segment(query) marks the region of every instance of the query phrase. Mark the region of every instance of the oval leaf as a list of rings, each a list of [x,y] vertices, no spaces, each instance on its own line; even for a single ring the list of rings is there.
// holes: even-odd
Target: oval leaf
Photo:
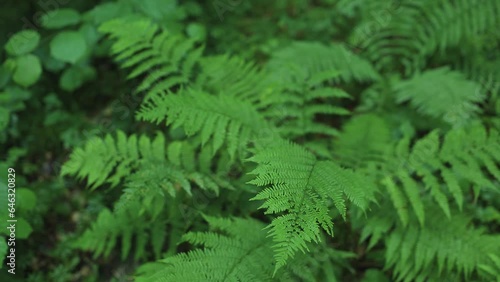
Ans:
[[[71,9],[60,9],[56,10],[50,11],[43,16],[41,20],[42,26],[48,29],[56,29],[77,24],[81,21],[81,17],[78,11]]]
[[[59,60],[64,62],[75,63],[83,57],[87,49],[85,39],[79,32],[69,31],[59,33],[51,42],[50,45],[50,52],[53,57]]]
[[[17,84],[21,86],[28,87],[36,83],[40,77],[42,73],[42,68],[40,60],[35,56],[31,54],[29,54],[19,57],[16,61],[16,66],[15,71],[13,75],[13,79]]]
[[[40,41],[40,36],[38,32],[31,30],[24,30],[17,33],[11,37],[5,45],[5,49],[9,55],[16,56],[23,55],[32,52],[38,45]]]

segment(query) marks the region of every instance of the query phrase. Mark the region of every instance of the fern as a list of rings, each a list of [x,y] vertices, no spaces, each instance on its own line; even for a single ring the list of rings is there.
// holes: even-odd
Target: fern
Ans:
[[[221,55],[221,56],[204,57],[200,62],[200,73],[194,84],[204,90],[215,95],[229,96],[253,103],[258,102],[261,97],[272,90],[272,86],[266,77],[268,74],[264,72],[252,63],[247,62],[236,56]]]
[[[439,216],[435,216],[427,220],[425,228],[418,228],[414,224],[405,229],[397,229],[390,234],[386,241],[387,247],[387,267],[394,267],[396,281],[428,281],[429,277],[443,277],[443,273],[460,273],[467,277],[477,270],[478,265],[487,261],[488,254],[493,254],[500,251],[499,236],[485,235],[479,230],[467,228],[467,219],[455,216],[449,220]]]
[[[87,178],[87,185],[93,189],[108,183],[114,188],[125,179],[128,186],[142,187],[146,186],[143,180],[148,179],[150,189],[161,187],[158,193],[163,194],[163,190],[173,197],[180,186],[186,193],[191,194],[192,187],[190,183],[196,183],[200,188],[213,191],[218,193],[220,187],[233,188],[228,182],[223,180],[211,171],[203,168],[207,166],[200,163],[200,167],[195,166],[197,162],[194,149],[190,145],[183,142],[172,142],[167,147],[164,136],[159,133],[153,141],[144,135],[137,138],[136,134],[128,137],[121,131],[117,131],[115,139],[110,133],[103,139],[96,137],[92,138],[81,148],[76,148],[62,168],[62,175],[74,175],[81,179]],[[151,198],[157,193],[152,193]]]
[[[202,146],[211,140],[212,151],[214,155],[221,148],[224,143],[227,143],[227,149],[232,158],[235,156],[237,151],[242,151],[248,142],[260,142],[265,139],[272,139],[276,134],[272,127],[263,119],[251,104],[229,96],[213,96],[197,90],[190,89],[179,95],[175,95],[169,94],[156,96],[145,102],[136,116],[142,120],[159,123],[166,119],[166,124],[175,127],[183,126],[188,136],[198,133],[200,134]],[[269,134],[269,136],[261,136],[260,133]]]
[[[125,260],[131,252],[132,246],[132,242],[135,241],[134,261],[146,258],[146,247],[149,243],[153,249],[157,259],[160,257],[160,252],[163,247],[165,231],[164,230],[165,226],[162,220],[158,220],[151,222],[145,221],[143,216],[141,216],[134,211],[140,207],[136,202],[136,206],[128,211],[119,213],[113,213],[107,209],[102,210],[95,221],[90,228],[85,231],[73,244],[73,246],[86,251],[92,251],[95,259],[99,256],[108,257],[119,241],[121,244],[121,259]]]
[[[398,103],[402,103],[408,101],[420,112],[426,115],[443,120],[451,124],[463,124],[480,113],[480,109],[476,104],[481,102],[486,98],[482,95],[479,95],[480,85],[471,81],[467,81],[461,73],[451,71],[447,68],[439,68],[441,69],[430,70],[409,80],[399,82],[394,85],[394,89]]]
[[[317,160],[313,155],[297,145],[282,141],[259,152],[249,160],[258,163],[258,167],[250,173],[258,176],[249,183],[261,186],[272,185],[255,196],[252,200],[266,200],[261,207],[266,209],[266,213],[273,214],[286,213],[275,218],[269,227],[274,241],[275,257],[277,263],[275,271],[284,266],[291,257],[298,251],[308,250],[307,243],[320,241],[320,229],[324,230],[333,237],[333,222],[328,207],[331,200],[344,219],[346,217],[346,206],[344,195],[360,208],[366,208],[373,192],[372,187],[359,176],[350,171],[342,169],[332,162]]]
[[[111,52],[122,65],[125,68],[132,68],[131,72],[128,77],[133,78],[140,76],[145,76],[137,90],[139,93],[145,91],[148,95],[162,93],[176,86],[186,85],[193,74],[195,65],[201,56],[203,49],[195,46],[196,42],[193,38],[189,40],[178,34],[173,34],[166,30],[160,28],[148,20],[134,19],[136,20],[128,20],[120,18],[105,23],[100,27],[100,31],[117,40],[113,45]]]
[[[385,154],[391,141],[390,128],[383,118],[373,114],[365,114],[352,117],[344,126],[342,132],[334,142],[335,154],[341,163],[349,167],[358,168],[365,164],[370,163],[385,162]]]
[[[387,68],[391,66],[405,66],[407,75],[423,68],[427,57],[437,52],[443,53],[448,49],[466,43],[473,42],[475,37],[494,28],[499,24],[498,15],[500,11],[500,4],[496,0],[480,1],[456,1],[452,0],[440,1],[423,0],[425,1],[402,1],[394,12],[392,9],[385,23],[374,23],[378,28],[370,33],[363,26],[353,35],[352,43],[365,50],[364,55],[373,62],[378,69]]]
[[[249,219],[231,219],[219,218],[204,216],[210,227],[210,232],[189,232],[182,239],[192,244],[204,246],[204,250],[198,249],[161,260],[161,266],[155,266],[156,271],[146,271],[138,277],[136,281],[272,281],[272,255],[271,242],[266,237],[262,230],[263,224],[257,221]],[[195,269],[204,271],[192,271]]]
[[[403,155],[397,155],[397,161],[404,157],[408,162],[397,166],[389,169],[389,171],[395,171],[394,175],[400,182],[411,205],[422,224],[424,220],[424,210],[418,195],[420,186],[412,177],[413,173],[422,178],[422,183],[449,218],[451,214],[446,194],[442,190],[446,187],[460,209],[462,208],[464,189],[468,183],[481,188],[495,189],[498,185],[490,181],[490,176],[483,173],[485,168],[496,181],[500,180],[498,167],[494,164],[500,162],[500,154],[498,154],[498,132],[492,130],[489,135],[484,128],[479,125],[468,130],[464,129],[457,129],[449,132],[440,147],[439,135],[435,131],[419,141],[414,145],[411,153],[404,153],[407,143],[401,143]],[[402,220],[406,223],[407,213],[402,196],[394,193],[389,193],[393,196]],[[394,183],[388,178],[384,183],[389,190],[393,192]]]
[[[273,54],[273,57],[267,65],[268,69],[275,74],[279,74],[278,78],[287,83],[292,83],[296,81],[302,82],[306,79],[310,79],[313,86],[315,82],[327,80],[327,78],[337,82],[341,81],[345,82],[358,81],[374,81],[379,79],[379,75],[373,68],[370,63],[354,54],[342,45],[338,44],[327,46],[318,43],[308,42],[294,42],[292,45]]]
[[[161,162],[165,160],[165,138],[160,134],[152,141],[145,136],[141,136],[138,140],[137,135],[133,135],[128,138],[122,131],[117,131],[117,135],[116,140],[109,134],[103,139],[96,137],[90,139],[83,148],[76,148],[72,153],[69,160],[64,165],[61,172],[62,175],[74,175],[81,179],[86,178],[89,186],[93,189],[106,183],[110,183],[112,187],[118,185],[122,179],[129,175],[132,171],[138,167],[141,159],[147,159],[153,162]]]
[[[500,281],[500,258],[498,255],[494,254],[489,254],[490,261],[488,261],[491,263],[487,263],[479,264],[479,270],[483,272],[483,276],[485,276],[492,280],[490,281],[496,281],[492,279],[496,279],[497,282]]]

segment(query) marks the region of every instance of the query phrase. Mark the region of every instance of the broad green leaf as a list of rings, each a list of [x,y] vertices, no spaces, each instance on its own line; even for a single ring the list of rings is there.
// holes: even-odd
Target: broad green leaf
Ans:
[[[19,188],[17,189],[16,190],[16,205],[19,205],[20,208],[24,210],[32,210],[36,205],[36,196],[34,192],[26,188]]]
[[[104,3],[97,6],[90,11],[84,15],[85,20],[93,22],[96,25],[100,25],[100,24],[118,17],[126,15],[132,13],[131,7],[122,3]]]
[[[5,45],[5,49],[9,55],[16,56],[27,54],[35,50],[38,45],[40,41],[40,36],[38,32],[31,30],[24,30],[17,33],[11,37]]]
[[[18,58],[16,62],[16,67],[15,71],[13,75],[13,79],[17,84],[21,86],[28,87],[36,83],[40,77],[42,73],[42,68],[40,60],[35,56],[31,54],[28,54]]]
[[[16,227],[16,239],[25,239],[29,237],[29,236],[33,230],[30,224],[23,218],[17,218]]]
[[[66,31],[60,33],[51,41],[50,46],[50,52],[53,57],[61,61],[70,63],[74,64],[75,63],[82,58],[87,50],[86,42],[84,37],[81,33],[72,31]]]
[[[73,66],[73,67],[66,69],[62,75],[60,79],[59,84],[60,88],[67,91],[73,91],[77,89],[82,86],[85,82],[94,78],[96,73],[94,69],[90,67],[83,67]]]
[[[84,82],[81,74],[78,68],[73,67],[65,70],[60,78],[59,85],[61,89],[68,91],[73,91],[80,87],[83,83]]]
[[[48,12],[41,17],[42,26],[48,29],[56,29],[77,24],[81,21],[81,17],[78,11],[71,9],[66,8],[64,9],[59,9]]]
[[[202,25],[197,23],[192,23],[187,26],[187,30],[186,31],[189,36],[189,37],[193,38],[202,42],[205,41],[206,37],[206,30],[205,26]]]

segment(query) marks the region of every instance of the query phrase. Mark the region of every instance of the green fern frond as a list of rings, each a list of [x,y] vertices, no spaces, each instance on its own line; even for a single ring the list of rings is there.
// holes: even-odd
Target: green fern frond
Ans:
[[[333,237],[333,225],[328,206],[332,202],[343,217],[346,218],[346,208],[345,197],[364,210],[370,201],[374,198],[372,186],[364,181],[363,177],[352,172],[341,168],[331,161],[320,161],[311,153],[299,146],[285,141],[277,141],[273,146],[269,146],[252,157],[249,160],[258,164],[257,168],[250,173],[258,176],[249,183],[261,186],[270,186],[255,196],[253,200],[265,200],[261,208],[265,208],[267,214],[277,214],[286,213],[274,219],[269,228],[274,241],[275,257],[277,263],[276,270],[284,266],[291,257],[299,250],[303,252],[308,249],[307,243],[320,241],[320,229],[324,230]]]
[[[334,140],[334,153],[339,159],[342,164],[352,168],[358,168],[365,164],[371,163],[384,162],[387,149],[391,142],[391,138],[390,129],[386,121],[382,118],[373,114],[365,114],[352,117],[344,126],[340,135]]]
[[[205,249],[195,249],[187,253],[181,253],[160,261],[162,267],[158,269],[155,273],[147,272],[142,275],[140,269],[137,281],[219,281],[272,281],[273,262],[272,257],[271,241],[266,238],[265,234],[262,230],[264,225],[256,220],[235,218],[234,219],[218,218],[205,216],[211,230],[207,232],[191,232],[184,235],[184,240],[194,245],[201,245]]]
[[[409,216],[408,210],[410,205],[423,226],[425,215],[422,200],[428,193],[437,203],[448,217],[451,217],[451,210],[448,199],[450,195],[455,201],[460,210],[462,209],[466,188],[472,186],[480,189],[484,188],[498,190],[500,178],[500,137],[499,132],[493,129],[487,131],[482,125],[474,125],[468,128],[458,128],[447,132],[442,142],[438,131],[434,131],[419,140],[410,148],[408,137],[399,142],[398,148],[392,150],[392,157],[386,155],[387,161],[382,167],[381,184],[386,188],[397,211],[402,221],[406,226]]]
[[[101,256],[107,257],[120,241],[121,245],[121,259],[125,260],[132,248],[132,243],[135,238],[135,246],[134,259],[138,260],[145,257],[145,250],[148,240],[148,231],[150,224],[143,219],[135,211],[120,213],[113,213],[107,209],[103,209],[99,214],[96,220],[89,229],[88,229],[75,241],[74,246],[80,249],[93,252],[94,258]],[[134,207],[138,209],[139,205]]]
[[[251,104],[229,96],[216,96],[208,94],[198,90],[188,89],[180,95],[174,95],[170,94],[153,96],[143,104],[137,115],[139,119],[151,122],[159,123],[166,119],[166,124],[175,127],[183,127],[187,135],[190,136],[199,133],[201,137],[201,142],[203,146],[212,140],[211,144],[214,154],[226,143],[230,155],[233,159],[237,151],[241,151],[248,142],[253,141],[258,141],[261,137],[261,133],[270,135],[261,138],[272,139],[277,133],[272,129]]]
[[[382,22],[378,19],[372,20],[368,26],[360,26],[353,35],[352,43],[365,50],[364,55],[374,62],[376,67],[380,69],[390,66],[404,66],[407,74],[413,73],[417,70],[422,69],[428,56],[438,52],[442,53],[450,47],[458,47],[465,42],[473,42],[477,35],[495,28],[499,24],[500,4],[497,0],[475,1],[476,0],[461,1],[450,0],[442,1],[423,0],[425,1],[403,1],[394,9],[383,9],[388,12],[384,14],[385,18]]]
[[[200,74],[197,78],[195,84],[207,92],[219,95],[223,95],[232,96],[241,100],[252,102],[257,102],[260,97],[269,90],[270,85],[267,79],[267,74],[262,71],[253,64],[247,62],[236,56],[223,55],[203,58],[200,62],[201,69]]]
[[[379,79],[379,75],[367,61],[359,57],[342,45],[338,44],[327,46],[318,43],[308,42],[294,42],[289,47],[282,49],[275,53],[267,65],[269,72],[276,75],[276,79],[288,83],[300,82],[306,80],[308,80],[315,84],[319,81],[333,80],[337,82],[341,81],[345,82],[356,81],[375,81]]]
[[[398,103],[409,101],[416,110],[426,115],[440,119],[453,125],[459,124],[460,125],[474,117],[480,112],[480,108],[476,104],[482,102],[485,96],[480,94],[480,85],[472,81],[468,81],[461,73],[454,71],[450,71],[448,67],[441,68],[427,71],[408,80],[401,81],[394,86],[394,89]]]
[[[134,78],[140,76],[145,76],[141,83],[138,87],[136,91],[141,92],[145,91],[150,95],[161,93],[171,89],[172,87],[185,85],[189,82],[194,70],[195,64],[199,61],[203,51],[203,47],[196,47],[196,40],[192,39],[187,39],[178,34],[173,34],[166,30],[160,28],[146,19],[140,20],[128,20],[121,18],[104,23],[100,28],[100,31],[111,36],[109,37],[116,40],[111,49],[111,53],[116,56],[116,60],[121,62],[123,68],[131,68],[129,78]]]
[[[431,277],[440,277],[447,278],[445,273],[455,273],[462,274],[465,278],[470,277],[473,272],[477,271],[480,265],[488,262],[488,254],[494,254],[500,252],[500,237],[496,235],[485,235],[482,231],[469,227],[469,219],[456,214],[450,219],[438,213],[433,213],[433,217],[428,218],[424,227],[420,228],[415,225],[410,225],[406,228],[399,227],[392,231],[386,240],[387,249],[386,254],[386,267],[394,268],[395,281],[427,281]],[[429,210],[433,209],[426,205]]]
[[[121,131],[117,131],[115,140],[111,134],[107,134],[103,139],[96,137],[91,138],[83,147],[75,149],[70,156],[70,159],[63,165],[61,175],[74,175],[81,179],[87,178],[88,186],[93,189],[106,183],[110,183],[112,187],[117,185],[135,169],[139,166],[141,159],[147,159],[152,162],[163,162],[165,159],[165,141],[164,136],[160,134],[152,141],[146,136],[137,137],[135,134],[128,137]]]
[[[484,277],[491,280],[492,281],[500,282],[500,256],[495,254],[489,254],[490,261],[487,261],[490,263],[479,264],[480,274]]]

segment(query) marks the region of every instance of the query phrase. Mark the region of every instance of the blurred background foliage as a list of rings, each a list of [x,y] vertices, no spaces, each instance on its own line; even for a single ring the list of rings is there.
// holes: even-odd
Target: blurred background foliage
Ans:
[[[161,25],[203,42],[207,54],[231,53],[259,62],[266,62],[272,52],[284,47],[294,40],[309,40],[327,43],[345,42],[354,53],[363,52],[363,46],[358,44],[359,32],[353,29],[353,24],[373,23],[373,12],[361,6],[368,1],[328,0],[222,1],[130,0],[98,1],[91,0],[2,0],[0,11],[0,46],[4,46],[0,52],[0,170],[4,182],[7,167],[15,167],[18,192],[19,217],[25,222],[19,225],[17,252],[17,275],[11,276],[1,270],[0,281],[128,281],[138,265],[131,257],[122,262],[120,251],[114,251],[106,258],[93,258],[91,254],[74,247],[74,242],[95,219],[99,212],[113,203],[120,194],[115,190],[92,193],[76,182],[59,177],[61,166],[67,159],[71,149],[84,143],[93,136],[103,136],[119,129],[127,133],[154,132],[148,124],[134,121],[134,113],[143,98],[129,94],[138,82],[127,79],[127,74],[115,64],[109,53],[111,42],[97,29],[103,22],[119,17],[146,17]],[[498,49],[498,36],[483,35],[477,38],[476,61],[498,69],[498,52],[489,52]],[[493,205],[487,208],[477,208],[475,219],[498,228],[500,214]],[[357,265],[360,270],[367,269],[364,281],[390,281],[383,274],[367,265]],[[366,91],[363,106],[369,108],[377,107],[385,97],[371,96],[370,91]],[[464,50],[456,50],[436,59],[433,63],[440,65],[457,57]],[[485,105],[492,118],[491,122],[498,123],[496,113],[500,112],[500,102]],[[493,78],[483,81],[498,89],[500,80]],[[494,194],[479,200],[500,204]],[[145,260],[154,259],[154,254],[146,254]]]

